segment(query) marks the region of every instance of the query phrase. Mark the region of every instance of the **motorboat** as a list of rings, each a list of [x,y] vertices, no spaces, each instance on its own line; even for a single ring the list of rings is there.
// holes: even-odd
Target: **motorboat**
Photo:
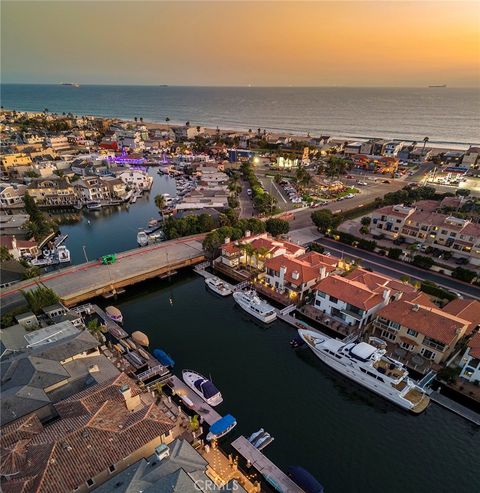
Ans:
[[[99,210],[102,208],[102,204],[99,202],[95,202],[93,201],[88,203],[87,202],[86,206],[88,210]]]
[[[221,296],[227,296],[232,294],[232,289],[224,282],[220,278],[216,277],[210,277],[205,279],[205,283],[207,287],[217,294]]]
[[[56,250],[56,254],[60,263],[69,263],[71,259],[71,257],[70,252],[65,245],[59,245]]]
[[[147,246],[149,241],[147,233],[144,231],[142,230],[137,233],[137,243],[141,246]]]
[[[117,323],[122,323],[123,321],[123,316],[120,310],[117,308],[113,306],[107,306],[105,310],[106,315],[113,321]]]
[[[212,424],[210,427],[209,432],[206,437],[206,440],[209,441],[216,440],[224,436],[228,433],[237,425],[237,421],[233,416],[228,414]]]
[[[166,352],[161,349],[155,349],[153,352],[153,356],[163,365],[165,366],[174,367],[175,363],[173,359]]]
[[[248,439],[249,442],[252,443],[257,439],[263,434],[265,430],[262,427],[259,431],[252,433]]]
[[[212,407],[219,405],[223,400],[221,393],[210,380],[197,372],[187,369],[182,371],[182,377],[187,386],[191,388],[196,393]]]
[[[277,318],[277,314],[274,308],[265,301],[259,298],[255,290],[248,290],[244,291],[238,291],[233,293],[233,296],[238,305],[248,313],[265,323],[271,323]]]
[[[386,349],[364,342],[343,342],[316,331],[305,329],[298,329],[298,333],[312,352],[323,362],[333,369],[375,393],[385,398],[403,408],[417,414],[425,410],[429,403],[430,399],[423,389],[408,377],[408,372],[402,363],[386,355]]]

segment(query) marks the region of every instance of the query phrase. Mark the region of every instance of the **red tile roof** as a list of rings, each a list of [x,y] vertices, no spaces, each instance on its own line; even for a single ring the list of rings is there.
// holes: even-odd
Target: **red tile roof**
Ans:
[[[472,333],[476,327],[480,325],[480,301],[471,299],[455,299],[442,308],[443,310],[448,313],[458,317],[466,320],[470,322],[467,333]]]
[[[409,284],[400,282],[400,281],[394,279],[376,272],[371,272],[361,268],[357,268],[348,273],[345,277],[350,280],[354,280],[366,285],[371,291],[387,288],[392,290],[392,292],[412,293],[416,292],[415,288]]]
[[[400,299],[389,304],[381,309],[377,314],[377,316],[397,323],[403,326],[414,330],[425,336],[429,337],[446,344],[451,344],[464,334],[468,325],[468,321],[461,319],[436,308],[426,307],[408,302]]]
[[[375,292],[371,290],[365,285],[359,282],[352,280],[333,274],[332,274],[319,282],[315,287],[315,290],[323,292],[327,294],[361,309],[368,310],[384,302],[382,293]]]
[[[63,493],[74,489],[128,456],[153,440],[166,433],[174,427],[174,423],[159,408],[150,394],[142,393],[134,381],[124,374],[120,375],[102,384],[92,387],[57,404],[56,407],[61,419],[43,426],[36,415],[22,418],[3,427],[0,440],[2,471],[7,470],[13,475],[2,481],[2,490],[6,493],[29,492]],[[132,391],[132,395],[140,395],[140,405],[132,411],[128,410],[119,389],[127,384]]]
[[[470,349],[469,353],[472,357],[480,359],[480,332],[478,333],[477,333],[472,337],[468,343],[468,346]]]
[[[17,248],[33,248],[38,246],[38,243],[35,241],[24,240],[16,239]],[[2,235],[1,237],[0,235],[0,245],[6,247],[10,251],[13,247],[13,236],[6,235]]]

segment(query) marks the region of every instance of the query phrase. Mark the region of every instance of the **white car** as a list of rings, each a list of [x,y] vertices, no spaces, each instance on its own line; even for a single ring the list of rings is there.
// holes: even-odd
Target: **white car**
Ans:
[[[361,186],[367,186],[368,184],[367,182],[363,181],[357,181],[357,184]]]

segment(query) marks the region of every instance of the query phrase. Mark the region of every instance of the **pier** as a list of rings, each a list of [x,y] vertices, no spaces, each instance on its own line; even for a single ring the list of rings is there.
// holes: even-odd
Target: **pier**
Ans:
[[[25,302],[20,291],[31,289],[40,284],[52,289],[66,306],[72,306],[98,296],[113,294],[117,293],[128,286],[150,279],[158,277],[167,277],[173,272],[182,268],[203,262],[205,258],[202,246],[202,241],[205,235],[201,234],[168,241],[159,244],[131,250],[117,254],[115,262],[109,265],[103,265],[99,259],[42,275],[37,278],[24,281],[0,290],[0,297],[4,311]]]
[[[480,426],[480,414],[456,402],[441,394],[437,391],[435,391],[430,393],[430,399],[437,404],[469,421],[475,425]]]
[[[280,491],[291,493],[304,493],[302,489],[294,482],[279,468],[272,462],[260,451],[251,444],[244,436],[241,436],[232,442],[232,447],[251,464],[254,468],[262,474],[269,483]]]

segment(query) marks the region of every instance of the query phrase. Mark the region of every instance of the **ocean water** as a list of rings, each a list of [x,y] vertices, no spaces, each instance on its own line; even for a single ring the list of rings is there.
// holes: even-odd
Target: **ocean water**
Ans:
[[[238,129],[260,128],[270,130],[354,138],[375,137],[420,141],[427,135],[433,144],[480,144],[480,90],[472,88],[341,88],[332,87],[312,88],[132,86],[85,85],[78,88],[59,85],[33,85],[3,84],[0,89],[2,105],[7,108],[25,111],[42,111],[47,108],[52,112],[70,112],[80,115],[94,115],[132,119],[136,116],[151,122],[164,122],[168,116],[172,123],[190,123],[216,127]]]

